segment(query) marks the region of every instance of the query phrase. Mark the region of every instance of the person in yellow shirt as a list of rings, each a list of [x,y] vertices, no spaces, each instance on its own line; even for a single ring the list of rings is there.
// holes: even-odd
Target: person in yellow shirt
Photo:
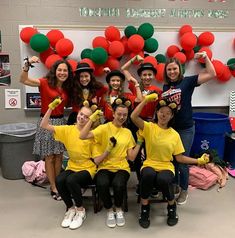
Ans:
[[[130,168],[127,159],[133,161],[138,153],[139,145],[135,143],[135,141],[130,130],[124,127],[126,121],[128,116],[128,107],[132,103],[128,100],[117,98],[113,104],[113,120],[105,124],[99,126],[93,130],[90,129],[93,123],[99,118],[100,110],[98,110],[90,116],[89,122],[85,125],[81,131],[80,136],[81,139],[87,139],[94,138],[96,143],[94,151],[94,158],[98,166],[96,177],[96,186],[104,206],[107,210],[107,214],[106,225],[112,228],[116,226],[124,226],[125,222],[124,213],[121,207],[123,202],[124,193],[127,188],[127,184],[130,174]],[[113,193],[114,203],[113,203],[109,188],[112,187]]]
[[[91,160],[92,156],[92,140],[83,140],[79,139],[81,129],[85,126],[88,121],[92,113],[91,109],[88,107],[82,107],[77,115],[77,121],[75,125],[67,125],[55,126],[50,124],[49,119],[52,112],[54,108],[60,104],[61,99],[55,99],[50,105],[49,103],[49,108],[43,118],[40,125],[43,128],[53,133],[55,140],[62,142],[65,146],[67,150],[69,157],[68,163],[65,171],[61,172],[56,178],[56,186],[59,193],[66,206],[66,212],[63,220],[61,224],[63,228],[77,229],[81,226],[86,217],[85,207],[83,207],[82,196],[82,188],[86,187],[87,185],[92,184],[96,171],[96,164]]]
[[[170,226],[176,225],[178,221],[178,216],[176,212],[176,204],[174,195],[173,186],[175,171],[173,163],[173,156],[179,163],[198,164],[200,165],[209,162],[209,155],[205,154],[201,157],[197,159],[189,157],[183,155],[184,149],[180,136],[172,127],[176,110],[177,106],[175,102],[169,102],[165,100],[160,100],[156,108],[156,122],[148,122],[143,120],[140,116],[142,110],[146,103],[153,101],[158,99],[158,95],[154,93],[147,96],[145,98],[134,110],[131,115],[131,119],[139,129],[139,140],[145,140],[146,148],[146,158],[141,169],[140,187],[141,207],[139,222],[140,226],[144,228],[148,228],[150,224],[149,214],[150,212],[149,197],[153,188],[155,187],[162,191],[164,197],[166,197],[168,204],[167,208],[168,212],[167,224]]]

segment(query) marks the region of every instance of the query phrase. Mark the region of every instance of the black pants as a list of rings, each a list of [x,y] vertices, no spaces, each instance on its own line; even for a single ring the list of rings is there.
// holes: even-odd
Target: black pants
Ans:
[[[158,190],[162,191],[163,195],[167,198],[168,201],[172,201],[174,198],[173,186],[174,176],[173,172],[169,170],[165,170],[158,172],[156,172],[153,168],[149,167],[146,167],[141,170],[140,189],[140,194],[141,198],[146,199],[148,199],[154,187]]]
[[[68,209],[74,205],[73,203],[72,196],[77,207],[81,207],[82,205],[82,193],[81,189],[85,187],[93,182],[92,178],[89,172],[85,170],[84,171],[76,172],[69,170],[68,170],[61,172],[56,178],[56,185],[57,189],[67,208]]]
[[[112,199],[110,191],[110,186],[113,190],[114,203],[115,207],[121,207],[123,202],[124,194],[127,188],[127,184],[129,177],[130,176],[128,172],[124,170],[120,170],[116,172],[112,172],[104,169],[103,170],[99,170],[96,175],[96,184],[99,195],[102,201],[104,206],[106,209],[110,209],[113,205]]]

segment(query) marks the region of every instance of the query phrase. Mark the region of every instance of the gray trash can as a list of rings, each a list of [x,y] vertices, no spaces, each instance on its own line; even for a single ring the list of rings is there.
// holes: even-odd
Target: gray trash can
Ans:
[[[9,179],[23,179],[24,177],[21,169],[24,162],[31,160],[35,160],[35,158],[32,154],[34,140],[36,132],[37,125],[32,123],[16,123],[14,124],[6,124],[0,125],[0,158],[2,174],[4,178]]]

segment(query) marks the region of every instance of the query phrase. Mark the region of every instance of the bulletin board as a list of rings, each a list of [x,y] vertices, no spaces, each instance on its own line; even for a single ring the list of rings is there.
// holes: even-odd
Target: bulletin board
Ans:
[[[231,91],[235,89],[235,79],[233,76],[227,83],[221,83],[216,80],[212,80],[207,83],[200,86],[195,89],[192,100],[193,107],[208,107],[229,106],[229,96]],[[64,36],[72,41],[74,45],[74,51],[67,57],[78,61],[81,60],[80,55],[82,50],[86,48],[92,48],[92,40],[97,36],[104,36],[104,31],[107,26],[101,27],[64,26],[35,26],[39,32],[45,34],[52,29],[58,29],[63,32]],[[202,28],[198,29],[193,28],[193,32],[197,35],[205,31],[211,31],[215,37],[215,41],[210,47],[213,53],[213,58],[222,61],[225,65],[229,59],[235,57],[235,48],[233,43],[235,36],[235,29],[227,28],[228,29],[223,28],[221,29],[217,28],[211,29],[207,28],[203,29]],[[159,46],[157,51],[149,55],[165,54],[167,47],[173,44],[180,46],[178,40],[178,28],[155,28],[153,38],[157,39]],[[41,63],[39,64],[35,64],[34,68],[30,69],[29,76],[33,78],[37,78],[45,76],[47,72],[46,67]],[[186,64],[186,69],[185,76],[196,74],[203,69],[201,65],[193,59],[190,62]],[[31,47],[20,40],[20,44],[21,60],[27,56],[29,57],[40,54],[31,49]],[[25,86],[25,93],[38,93],[38,88],[36,88]],[[137,77],[136,72],[137,66],[133,66],[131,70],[133,74]],[[120,65],[124,64],[127,59],[123,57]],[[19,33],[22,28],[26,27],[26,25],[19,25]],[[119,27],[122,37],[124,27]],[[157,82],[153,83],[162,88],[162,84]],[[105,84],[104,77],[99,79],[104,82]]]

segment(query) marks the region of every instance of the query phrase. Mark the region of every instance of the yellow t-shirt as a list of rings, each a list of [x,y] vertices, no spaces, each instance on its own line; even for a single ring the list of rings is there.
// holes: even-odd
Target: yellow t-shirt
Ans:
[[[108,123],[98,126],[96,129],[92,130],[96,144],[95,143],[93,154],[94,157],[99,156],[105,151],[108,145],[110,137],[112,137],[112,136],[116,138],[117,142],[115,146],[111,151],[109,155],[100,163],[98,167],[98,171],[102,169],[106,169],[113,172],[117,172],[119,170],[125,170],[129,172],[130,174],[130,170],[129,165],[127,161],[127,150],[134,147],[135,145],[135,141],[130,130],[126,128],[121,127],[121,128],[114,126],[112,122],[108,122]]]
[[[148,122],[144,121],[143,137],[145,138],[146,152],[147,155],[142,167],[142,168],[147,167],[151,167],[157,171],[170,170],[175,173],[173,162],[172,164],[173,159],[173,155],[180,154],[184,152],[184,148],[181,139],[179,135],[173,128],[163,129],[159,127],[156,123]]]
[[[55,130],[54,136],[55,140],[62,142],[65,146],[67,150],[69,157],[68,163],[66,169],[67,170],[71,170],[77,172],[84,170],[88,171],[93,178],[96,172],[96,167],[95,163],[91,160],[92,156],[92,140],[82,140],[79,138],[80,134],[80,131],[78,130],[76,125],[65,125],[63,126],[54,126],[54,130]]]

